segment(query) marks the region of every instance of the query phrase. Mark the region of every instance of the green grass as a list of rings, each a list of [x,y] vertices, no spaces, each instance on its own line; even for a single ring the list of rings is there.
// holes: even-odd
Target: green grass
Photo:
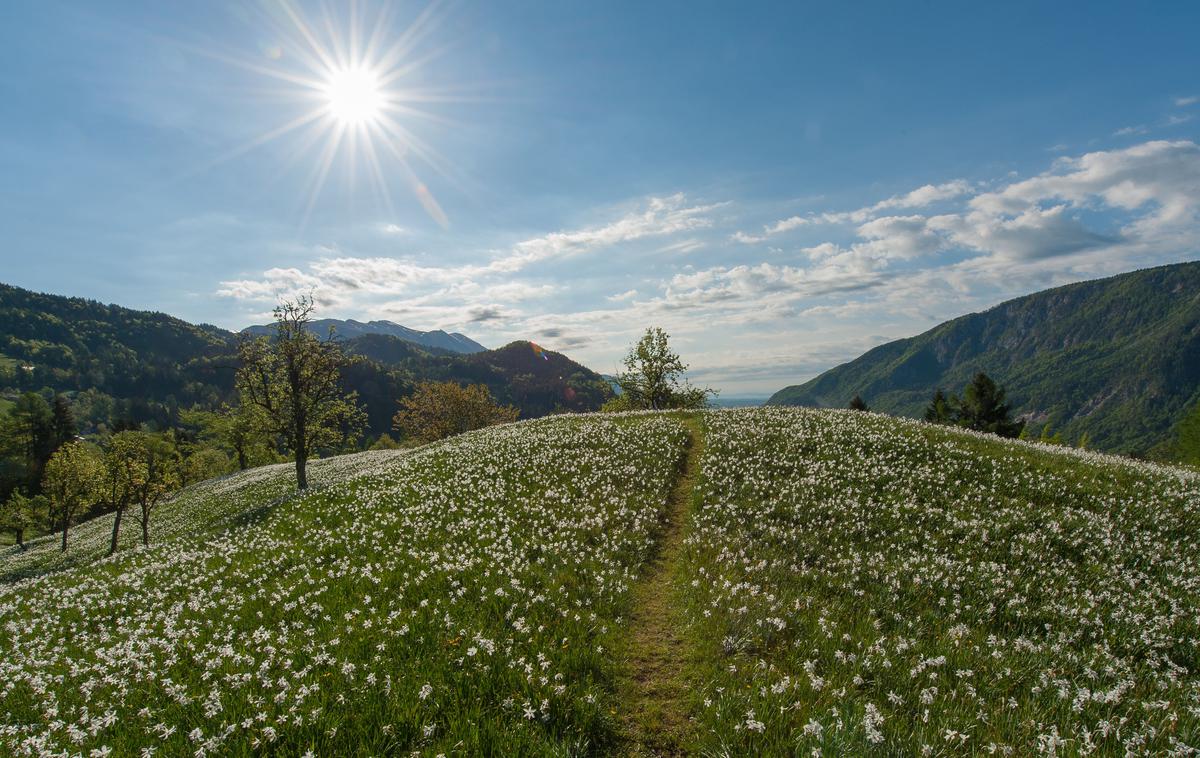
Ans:
[[[711,754],[1010,754],[1159,754],[1200,743],[1200,478],[1178,470],[1012,442],[864,413],[765,410],[710,414],[696,525],[688,540],[690,640],[703,654],[691,673],[700,749]]]
[[[190,487],[161,508],[150,549],[138,548],[133,528],[116,557],[106,558],[109,518],[78,526],[66,556],[54,549],[53,534],[0,559],[0,752],[135,755],[154,745],[160,754],[285,755],[781,755],[1162,754],[1200,746],[1200,473],[851,412],[766,408],[683,414],[559,417],[488,429],[418,449],[359,454],[314,463],[312,492],[296,495],[287,465],[259,469]]]
[[[226,511],[225,500],[239,500],[244,487],[218,482],[194,509],[221,514],[224,530],[205,525],[212,516],[196,517],[195,530],[150,548],[64,568],[39,563],[48,573],[12,585],[0,594],[3,710],[7,727],[0,740],[9,753],[33,746],[76,752],[111,749],[114,755],[136,755],[144,745],[158,745],[163,755],[189,754],[199,749],[225,754],[354,755],[410,753],[526,755],[600,752],[617,739],[611,650],[620,641],[615,619],[628,613],[629,588],[647,551],[687,435],[677,421],[658,416],[633,419],[562,419],[494,428],[415,451],[329,461],[341,474],[313,493],[287,498],[241,521]],[[265,498],[275,493],[269,475],[257,484]]]

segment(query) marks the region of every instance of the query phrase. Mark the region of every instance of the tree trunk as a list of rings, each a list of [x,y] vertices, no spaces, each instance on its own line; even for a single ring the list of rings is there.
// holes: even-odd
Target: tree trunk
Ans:
[[[149,542],[148,529],[150,514],[148,510],[143,509],[143,513],[141,521],[142,533],[142,545],[148,547]]]
[[[296,452],[296,459],[295,464],[298,486],[298,490],[306,490],[308,485],[306,471],[307,455],[307,451],[299,448]]]
[[[110,549],[108,555],[113,555],[117,551],[120,526],[123,514],[123,508],[118,508],[116,511],[111,538]]]
[[[65,514],[62,523],[62,530],[61,551],[65,553],[67,545],[69,522],[69,516]]]
[[[248,464],[244,446],[238,446],[237,451],[239,470],[243,471],[247,469]]]
[[[22,550],[26,549],[25,548],[23,537],[24,528],[17,528],[15,531],[15,538],[17,546]]]

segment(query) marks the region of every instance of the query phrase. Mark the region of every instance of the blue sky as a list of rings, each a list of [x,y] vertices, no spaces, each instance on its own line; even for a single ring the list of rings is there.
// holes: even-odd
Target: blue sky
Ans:
[[[387,318],[414,328],[459,330],[490,346],[526,337],[608,372],[646,325],[666,327],[698,379],[734,395],[766,394],[853,357],[873,345],[1047,286],[1200,256],[1200,6],[1193,3],[920,3],[623,3],[283,4],[275,3],[13,2],[0,11],[0,281],[148,309],[235,329],[262,320],[279,297],[312,290],[327,317]],[[340,142],[322,182],[316,182],[333,127],[329,115],[249,147],[325,102],[300,80],[323,80],[315,51],[347,47],[354,28],[378,35],[380,51],[401,42],[385,92],[401,137]]]

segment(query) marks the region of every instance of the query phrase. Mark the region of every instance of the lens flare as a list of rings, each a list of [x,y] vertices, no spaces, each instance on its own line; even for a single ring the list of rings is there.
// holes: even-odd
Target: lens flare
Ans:
[[[345,125],[361,125],[377,121],[382,113],[385,98],[377,75],[363,66],[331,71],[324,91],[328,99],[328,106],[330,114]]]

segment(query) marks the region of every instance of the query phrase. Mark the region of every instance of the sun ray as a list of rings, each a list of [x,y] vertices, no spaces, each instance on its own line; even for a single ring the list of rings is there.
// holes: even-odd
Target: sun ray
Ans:
[[[361,205],[355,196],[359,183],[390,215],[395,213],[395,187],[406,186],[425,213],[439,225],[448,225],[448,215],[416,172],[429,170],[456,187],[455,166],[418,135],[432,128],[450,131],[464,126],[436,111],[434,104],[466,101],[461,92],[430,84],[428,74],[449,48],[429,44],[445,20],[444,5],[435,0],[401,24],[394,3],[351,0],[344,4],[315,0],[310,5],[294,0],[266,0],[257,7],[257,18],[272,36],[259,54],[271,59],[239,56],[218,45],[186,46],[189,50],[271,81],[276,86],[251,88],[241,93],[285,112],[281,123],[228,150],[188,174],[204,171],[284,138],[287,143],[276,180],[283,182],[305,155],[313,155],[313,163],[300,182],[300,222],[302,229],[323,202],[337,166],[337,184],[340,190],[343,177],[352,213]]]

